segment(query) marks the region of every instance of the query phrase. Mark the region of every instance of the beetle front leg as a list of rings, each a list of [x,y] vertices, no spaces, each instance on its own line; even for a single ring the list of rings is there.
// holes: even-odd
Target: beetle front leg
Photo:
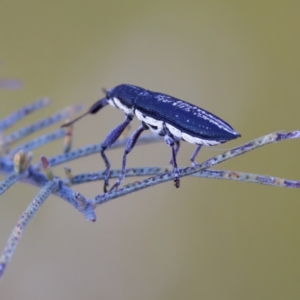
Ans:
[[[176,151],[177,150],[175,147],[176,142],[173,139],[173,138],[165,134],[164,139],[167,145],[169,145],[172,149],[172,160],[174,177],[174,184],[176,188],[179,188],[180,184],[179,172],[177,164],[176,155],[177,154]]]
[[[104,173],[104,190],[105,194],[107,192],[107,188],[109,185],[109,179],[110,163],[105,153],[104,153],[106,149],[111,147],[115,141],[119,138],[123,131],[128,125],[132,120],[133,116],[128,115],[123,123],[118,126],[110,132],[101,145],[102,147],[102,151],[101,149],[100,153],[105,163],[106,169]]]
[[[110,191],[115,190],[113,189],[118,189],[119,186],[123,180],[125,176],[126,172],[126,156],[131,152],[135,145],[141,133],[146,129],[149,129],[144,127],[146,126],[141,126],[135,131],[129,139],[126,145],[126,147],[123,155],[122,168],[120,175],[117,181],[111,189]]]

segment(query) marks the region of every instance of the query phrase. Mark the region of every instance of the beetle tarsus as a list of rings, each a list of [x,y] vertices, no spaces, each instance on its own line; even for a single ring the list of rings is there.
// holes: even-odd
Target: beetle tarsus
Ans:
[[[179,177],[175,177],[174,180],[174,184],[176,188],[179,188],[180,186],[180,181]]]

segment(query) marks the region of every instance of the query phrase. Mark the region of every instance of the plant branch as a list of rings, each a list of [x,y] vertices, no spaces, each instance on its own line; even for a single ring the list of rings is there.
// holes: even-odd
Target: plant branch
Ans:
[[[10,236],[2,253],[0,257],[0,279],[3,274],[4,270],[5,270],[8,263],[12,257],[18,243],[26,227],[34,216],[40,207],[49,196],[58,186],[59,182],[55,179],[47,182],[38,193],[34,199],[27,208],[21,216]]]
[[[207,170],[207,169],[191,175],[189,176],[204,178],[224,180],[239,181],[250,183],[260,184],[264,185],[281,187],[292,188],[300,188],[300,181],[297,181],[265,175],[255,174],[235,171],[225,170]],[[162,174],[166,172],[172,172],[172,167],[158,167],[152,166],[154,167],[130,168],[126,169],[126,177],[133,177],[150,176]],[[104,180],[104,171],[99,172],[91,173],[84,173],[75,175],[65,179],[64,182],[69,185],[75,185],[102,180]],[[122,169],[110,170],[110,179],[119,177]]]
[[[49,105],[51,101],[47,98],[42,98],[34,102],[23,107],[17,111],[9,115],[0,121],[0,131],[3,131],[7,129],[12,126],[31,113],[35,111],[43,108]]]
[[[74,105],[55,114],[23,128],[7,136],[2,136],[2,131],[10,127],[29,114],[48,105],[49,101],[44,98],[26,106],[0,121],[0,145],[7,155],[0,157],[0,173],[7,176],[0,184],[0,194],[4,193],[11,186],[18,181],[31,184],[39,187],[40,191],[20,218],[10,237],[0,258],[0,277],[2,276],[7,264],[11,258],[19,240],[28,223],[51,193],[56,195],[70,204],[81,213],[90,221],[96,221],[95,208],[99,205],[121,196],[165,182],[173,180],[174,174],[172,167],[155,167],[131,168],[126,170],[126,177],[152,176],[146,179],[129,184],[117,190],[98,195],[90,200],[69,187],[73,185],[104,179],[104,172],[80,174],[73,176],[70,170],[66,168],[67,178],[63,180],[54,176],[51,167],[76,159],[100,152],[102,148],[101,143],[94,144],[69,151],[72,144],[72,128],[59,129],[51,133],[40,136],[9,151],[8,146],[14,142],[23,139],[30,134],[69,117],[75,112],[80,110],[82,106]],[[271,143],[279,142],[283,140],[300,138],[300,130],[288,132],[278,132],[266,135],[209,159],[196,166],[179,169],[179,177],[194,176],[204,178],[231,180],[256,183],[265,185],[292,188],[300,188],[300,181],[295,181],[263,175],[224,170],[210,170],[210,168],[225,161]],[[64,153],[53,156],[48,159],[44,155],[36,165],[32,165],[30,151],[65,136],[64,147]],[[159,136],[151,134],[142,136],[138,141],[137,145],[148,144],[163,140]],[[116,142],[110,149],[118,148],[126,145],[129,139],[125,138]],[[119,178],[121,170],[111,170],[109,178]]]
[[[227,151],[212,158],[194,167],[189,167],[179,170],[179,176],[182,177],[190,175],[197,173],[202,170],[210,168],[225,161],[263,146],[268,144],[290,139],[300,138],[300,131],[296,130],[291,132],[280,132],[269,134],[242,145],[231,150]],[[168,181],[173,180],[173,172],[167,172],[144,180],[129,184],[120,189],[116,191],[111,191],[107,193],[96,196],[96,197],[90,201],[97,206],[101,204],[105,203],[111,200],[145,188],[149,187]]]
[[[62,110],[49,117],[40,120],[33,124],[31,124],[17,131],[16,131],[9,135],[5,137],[4,141],[5,145],[7,145],[17,141],[35,132],[40,130],[53,124],[61,121],[69,117],[74,113],[79,111],[83,109],[82,105],[73,105]]]

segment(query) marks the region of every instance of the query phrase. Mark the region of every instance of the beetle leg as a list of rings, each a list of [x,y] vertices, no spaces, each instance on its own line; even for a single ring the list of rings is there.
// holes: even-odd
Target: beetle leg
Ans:
[[[192,166],[194,166],[194,168],[197,164],[195,161],[195,159],[197,155],[202,147],[202,145],[198,145],[196,149],[194,151],[190,159],[191,163],[192,161]]]
[[[146,127],[142,126],[135,131],[129,139],[126,145],[125,150],[123,155],[122,168],[120,175],[117,181],[111,189],[110,191],[116,189],[116,191],[123,180],[125,176],[126,172],[126,156],[131,152],[135,145],[140,135],[145,129],[145,128]]]
[[[133,117],[131,115],[127,115],[126,120],[110,132],[101,145],[102,147],[102,151],[101,149],[100,153],[105,163],[106,169],[104,173],[104,192],[107,192],[107,188],[109,185],[109,179],[110,163],[105,153],[104,153],[107,148],[111,147],[116,140],[117,140],[124,130],[132,120]]]
[[[173,139],[173,138],[167,135],[164,136],[164,137],[166,144],[170,146],[172,149],[172,161],[173,167],[174,179],[174,183],[176,188],[179,188],[180,184],[179,172],[176,159],[176,151],[175,146],[176,142]]]
[[[175,141],[176,148],[175,149],[175,154],[177,158],[178,151],[179,153],[180,145],[180,141]],[[169,163],[172,165],[173,165],[173,161],[172,157],[173,159],[172,155]]]

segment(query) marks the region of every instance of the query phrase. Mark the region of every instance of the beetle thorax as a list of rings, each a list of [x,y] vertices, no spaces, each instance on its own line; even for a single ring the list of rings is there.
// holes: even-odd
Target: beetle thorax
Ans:
[[[115,107],[123,111],[124,114],[129,115],[133,115],[134,108],[129,106],[122,102],[122,100],[121,100],[116,97],[109,99],[108,102],[111,106]]]

